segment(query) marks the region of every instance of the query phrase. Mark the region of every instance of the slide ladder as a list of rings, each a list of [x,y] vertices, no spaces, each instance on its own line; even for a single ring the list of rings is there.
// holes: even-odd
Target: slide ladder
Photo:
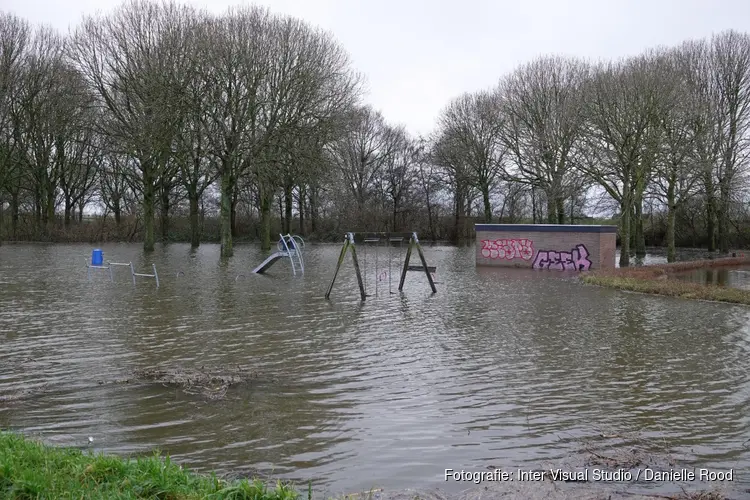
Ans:
[[[280,239],[277,245],[278,251],[272,254],[268,257],[258,266],[253,271],[253,273],[263,273],[269,269],[275,262],[284,258],[289,258],[292,266],[293,275],[296,276],[298,268],[303,275],[304,273],[304,261],[302,253],[305,244],[303,239],[299,236],[290,234],[284,235],[280,234]]]

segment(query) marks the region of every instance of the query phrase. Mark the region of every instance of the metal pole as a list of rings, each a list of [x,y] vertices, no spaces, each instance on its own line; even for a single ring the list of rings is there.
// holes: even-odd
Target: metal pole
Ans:
[[[409,263],[413,245],[413,235],[409,242],[402,272],[399,286],[398,291],[402,291]]]
[[[158,274],[156,268],[155,263],[152,263],[152,267],[154,272],[154,275],[156,282],[157,289],[159,286],[159,281]]]
[[[133,284],[134,286],[136,283],[136,278],[132,261],[129,264],[131,271],[132,278]]]
[[[418,239],[416,233],[411,237],[414,239],[418,253],[425,271],[428,280],[433,293],[437,293],[434,281],[432,275],[429,271],[424,254]]]
[[[364,291],[366,295],[367,289],[367,264],[366,260],[367,254],[367,245],[366,241],[363,241],[363,249],[364,275]]]
[[[353,234],[352,239],[351,247],[353,259],[353,263],[355,268],[361,295],[361,300],[364,301],[366,300],[366,293],[364,285],[363,287],[362,275],[361,275],[355,247],[353,240]]]
[[[325,295],[325,299],[329,299],[336,279],[341,266],[345,257],[346,251],[348,250],[350,242],[349,233],[345,236],[344,244],[341,251],[335,271],[331,282],[327,291]]]
[[[379,280],[378,260],[379,248],[380,244],[376,244],[375,265],[375,274],[376,278],[375,285],[376,297],[378,296]]]

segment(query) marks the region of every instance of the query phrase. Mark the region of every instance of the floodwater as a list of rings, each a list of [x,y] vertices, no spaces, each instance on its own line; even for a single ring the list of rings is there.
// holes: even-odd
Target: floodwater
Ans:
[[[366,257],[369,299],[361,304],[349,257],[327,302],[324,298],[341,246],[307,245],[305,276],[292,277],[289,261],[278,261],[265,276],[249,272],[265,257],[256,246],[236,246],[236,256],[222,265],[217,245],[205,245],[193,252],[184,244],[167,245],[146,256],[139,245],[103,245],[105,260],[134,263],[137,272],[147,273],[155,262],[162,285],[141,277],[134,287],[127,268],[115,268],[114,283],[100,270],[87,280],[85,264],[93,247],[86,245],[6,245],[0,246],[0,427],[42,437],[46,442],[126,455],[158,448],[194,469],[312,481],[317,491],[332,494],[375,488],[437,488],[456,493],[472,484],[445,481],[444,469],[483,471],[489,468],[556,468],[581,447],[580,441],[603,432],[639,433],[645,440],[664,448],[683,466],[735,471],[734,485],[750,486],[750,308],[628,293],[581,285],[575,278],[554,272],[475,268],[473,248],[425,247],[428,264],[437,267],[438,294],[431,294],[424,274],[409,272],[403,294],[396,292],[400,255],[392,251],[392,294],[388,289],[388,250],[371,250]],[[121,381],[140,368],[226,369],[239,365],[259,374],[251,385],[230,388],[223,400],[211,400],[167,386]]]
[[[709,268],[687,271],[673,274],[675,279],[687,281],[707,285],[714,285],[739,289],[750,290],[750,267],[744,266],[736,268]]]

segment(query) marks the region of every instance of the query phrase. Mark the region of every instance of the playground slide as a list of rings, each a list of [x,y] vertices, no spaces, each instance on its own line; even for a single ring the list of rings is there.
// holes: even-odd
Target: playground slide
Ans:
[[[280,259],[288,256],[286,252],[276,252],[268,257],[266,260],[253,270],[253,273],[262,273],[268,270],[274,263]]]

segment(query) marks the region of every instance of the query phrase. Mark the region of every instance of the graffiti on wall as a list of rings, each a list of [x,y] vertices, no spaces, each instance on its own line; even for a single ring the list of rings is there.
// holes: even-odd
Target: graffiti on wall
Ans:
[[[532,266],[534,269],[565,270],[588,271],[591,266],[591,262],[588,258],[590,254],[584,244],[579,244],[569,252],[562,251],[540,250],[537,254]]]
[[[534,254],[533,247],[533,241],[529,239],[499,239],[495,240],[481,240],[482,247],[481,252],[483,257],[491,259],[501,259],[512,260],[518,258],[525,260],[531,260]]]

